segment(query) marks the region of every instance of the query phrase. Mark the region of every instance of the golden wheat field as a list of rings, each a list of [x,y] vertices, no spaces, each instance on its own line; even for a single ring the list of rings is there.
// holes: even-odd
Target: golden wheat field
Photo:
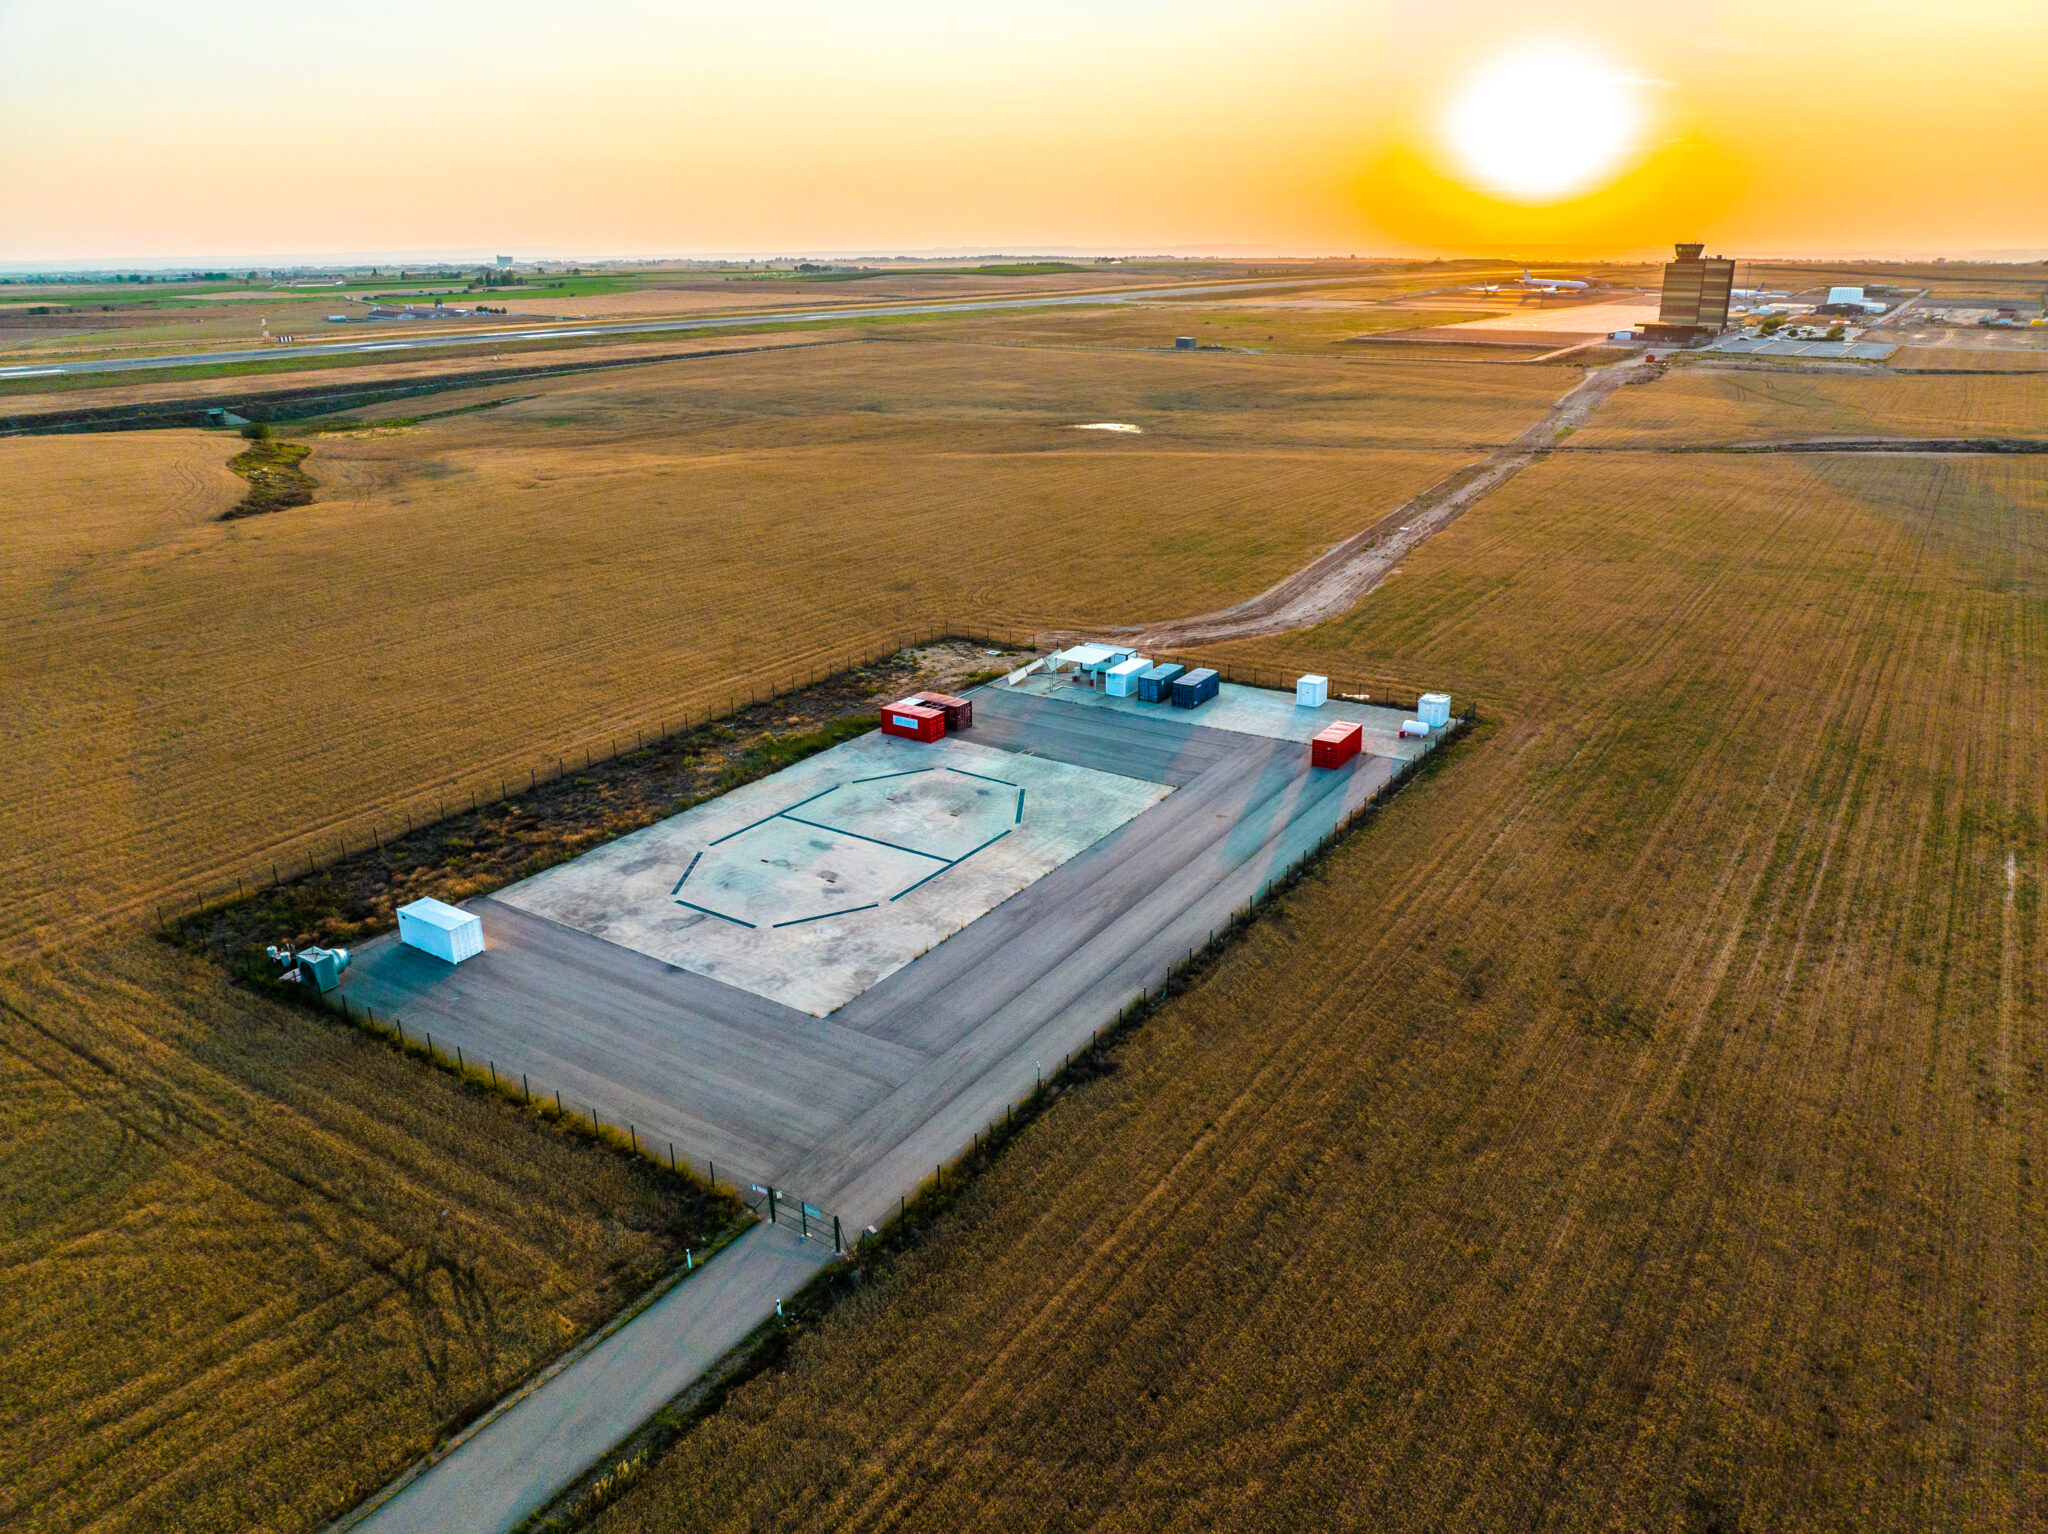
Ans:
[[[1257,353],[1341,355],[1352,338],[1384,331],[1449,323],[1475,316],[1460,309],[1399,308],[1383,302],[1389,293],[1357,294],[1341,289],[1331,292],[1312,290],[1265,299],[1128,301],[1100,308],[1017,310],[922,321],[892,321],[890,330],[911,336],[967,340],[1005,345],[1166,348],[1179,336],[1192,336],[1200,346],[1220,346]]]
[[[9,1529],[308,1530],[383,1483],[444,1434],[609,1315],[704,1234],[703,1213],[628,1158],[591,1149],[354,1032],[231,986],[214,968],[144,937],[16,964],[0,975],[0,1146],[9,1198],[0,1237],[6,1304],[0,1308],[0,1384],[8,1430],[0,1440],[0,1521]]]
[[[261,370],[192,377],[189,372],[138,383],[132,373],[111,384],[101,375],[0,381],[0,414],[24,416],[190,399],[212,404],[225,397],[236,403],[256,403],[270,393],[314,387],[333,389],[369,384],[398,383],[473,373],[485,377],[513,367],[562,367],[622,359],[820,343],[820,335],[793,329],[766,333],[669,336],[656,341],[617,340],[595,344],[523,345],[518,350],[494,354],[468,346],[420,359],[364,365],[356,356],[294,358],[288,349]],[[382,402],[364,409],[377,416],[443,408],[441,394]]]
[[[2031,1162],[2044,1142],[2044,748],[2048,748],[2048,466],[2024,460],[1750,459],[1559,455],[1466,513],[1343,621],[1239,650],[1239,659],[1477,695],[1488,717],[1479,734],[1337,853],[1119,1051],[1119,1069],[1060,1099],[917,1249],[797,1343],[789,1367],[745,1386],[598,1520],[604,1534],[710,1529],[2006,1530],[2039,1527],[2048,1501],[2048,1319],[2037,1294],[2047,1213]]]
[[[300,862],[458,799],[745,693],[867,653],[918,626],[1126,623],[1222,605],[1259,589],[1470,457],[1474,446],[1511,438],[1576,378],[1544,369],[1371,368],[1231,357],[1136,357],[881,343],[658,366],[507,390],[531,398],[410,428],[309,436],[315,504],[227,524],[213,520],[240,484],[218,466],[241,443],[192,433],[0,441],[0,644],[8,671],[12,745],[0,770],[0,939],[20,949]],[[1074,430],[1103,419],[1142,425],[1139,437]]]
[[[1774,373],[1766,370],[1687,366],[1649,386],[1620,389],[1574,439],[1574,445],[1644,447],[1811,438],[2039,435],[2048,431],[2048,376],[2007,375],[1909,376]]]
[[[1892,367],[1919,372],[1959,371],[2004,372],[2036,372],[2048,370],[2048,349],[1983,345],[1963,340],[1954,344],[1901,347],[1891,360]]]

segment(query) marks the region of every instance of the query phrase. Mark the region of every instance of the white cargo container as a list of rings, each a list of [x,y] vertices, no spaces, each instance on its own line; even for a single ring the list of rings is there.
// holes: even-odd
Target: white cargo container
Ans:
[[[1135,696],[1137,691],[1137,679],[1152,667],[1152,663],[1147,657],[1135,656],[1110,667],[1104,674],[1104,691],[1107,696],[1127,697]]]
[[[1429,727],[1419,719],[1404,719],[1400,725],[1399,734],[1404,737],[1427,737],[1429,733]]]
[[[457,964],[483,951],[484,943],[480,917],[429,897],[420,899],[398,910],[400,941],[451,964]]]
[[[1444,728],[1449,724],[1451,699],[1448,695],[1437,693],[1425,693],[1418,699],[1417,714],[1423,723],[1432,728]]]
[[[1328,679],[1324,675],[1306,674],[1297,679],[1296,690],[1296,706],[1318,708],[1325,706],[1328,700]]]

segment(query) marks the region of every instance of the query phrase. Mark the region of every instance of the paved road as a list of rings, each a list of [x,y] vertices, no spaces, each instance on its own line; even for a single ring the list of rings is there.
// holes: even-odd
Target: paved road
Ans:
[[[778,1226],[759,1225],[649,1306],[476,1425],[445,1454],[416,1475],[389,1488],[383,1499],[330,1527],[367,1534],[444,1534],[513,1528],[638,1428],[767,1317],[830,1259],[830,1248],[804,1243]]]
[[[1136,300],[1330,285],[1330,278],[1177,285],[1143,290],[1044,295],[829,308],[664,320],[581,324],[572,326],[498,328],[408,336],[381,335],[374,339],[272,345],[254,349],[23,365],[0,368],[0,380],[169,369],[298,358],[377,354],[465,346],[504,346],[528,342],[808,324],[845,318],[936,315],[987,310],[1099,305]]]

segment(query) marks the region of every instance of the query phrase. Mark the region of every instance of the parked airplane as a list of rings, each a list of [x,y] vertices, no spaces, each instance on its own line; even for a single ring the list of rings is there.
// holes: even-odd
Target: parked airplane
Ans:
[[[1525,267],[1520,279],[1506,284],[1486,284],[1475,290],[1485,293],[1498,293],[1504,288],[1511,290],[1517,289],[1537,293],[1558,293],[1587,290],[1592,284],[1581,280],[1533,277]]]
[[[1576,291],[1586,290],[1591,286],[1588,282],[1580,280],[1532,277],[1525,267],[1518,286],[1549,292]]]

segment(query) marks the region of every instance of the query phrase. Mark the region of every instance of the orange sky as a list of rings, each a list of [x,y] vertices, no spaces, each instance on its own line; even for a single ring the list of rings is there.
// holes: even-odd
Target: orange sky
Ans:
[[[1726,0],[1524,4],[1040,0],[1027,6],[789,0],[765,7],[597,0],[582,5],[363,0],[345,7],[76,0],[61,6],[0,0],[0,262],[489,249],[578,255],[928,249],[1648,251],[1690,232],[1733,254],[2048,251],[2048,87],[2048,2],[1963,0],[1944,8],[1893,0]],[[1546,39],[1591,48],[1637,83],[1650,125],[1613,184],[1562,204],[1520,205],[1473,192],[1449,174],[1439,123],[1447,97],[1488,58]]]

